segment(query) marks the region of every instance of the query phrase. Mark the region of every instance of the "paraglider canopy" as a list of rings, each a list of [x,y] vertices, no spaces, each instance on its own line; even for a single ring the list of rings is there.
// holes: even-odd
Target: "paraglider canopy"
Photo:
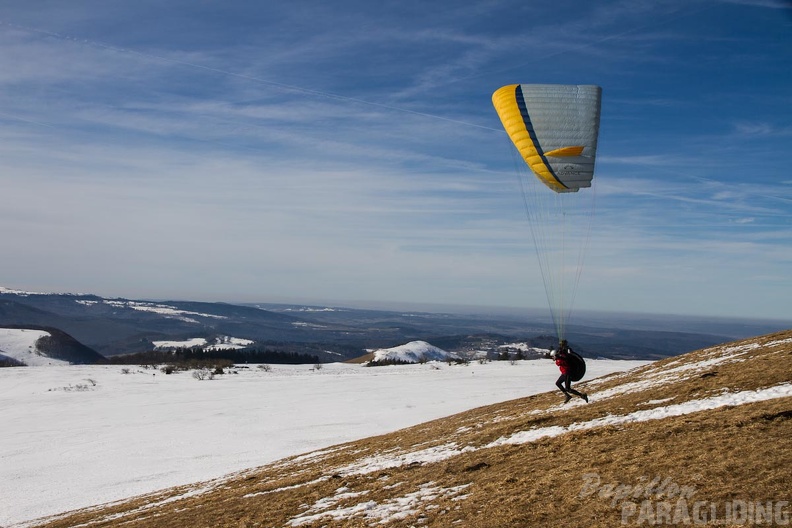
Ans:
[[[538,178],[553,192],[575,192],[584,187],[590,187],[593,176],[600,118],[601,90],[600,86],[584,85],[513,84],[505,86],[494,92],[492,101],[506,131],[524,160]]]
[[[593,179],[600,121],[601,89],[598,85],[512,84],[500,88],[493,93],[492,102],[511,142],[517,149],[513,151],[527,217],[533,237],[553,321],[559,338],[563,338],[576,293],[591,232],[591,222],[594,212],[594,192]]]

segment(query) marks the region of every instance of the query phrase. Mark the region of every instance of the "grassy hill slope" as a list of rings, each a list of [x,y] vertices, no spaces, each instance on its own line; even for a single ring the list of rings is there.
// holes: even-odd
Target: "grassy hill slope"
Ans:
[[[644,524],[682,525],[733,520],[739,506],[750,519],[769,514],[771,523],[792,514],[790,487],[792,473],[792,330],[714,347],[659,361],[641,368],[579,384],[591,396],[589,405],[578,399],[562,406],[560,393],[548,393],[484,407],[381,436],[327,448],[214,481],[175,488],[48,519],[39,526],[219,527],[346,526],[516,527],[521,526],[609,527]]]

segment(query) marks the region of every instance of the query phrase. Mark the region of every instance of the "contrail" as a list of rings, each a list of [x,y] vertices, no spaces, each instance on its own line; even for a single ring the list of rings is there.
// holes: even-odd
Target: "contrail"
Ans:
[[[0,111],[0,116],[10,119],[16,120],[22,122],[33,124],[50,128],[58,128],[54,125],[50,124],[44,122],[32,120],[12,115]]]

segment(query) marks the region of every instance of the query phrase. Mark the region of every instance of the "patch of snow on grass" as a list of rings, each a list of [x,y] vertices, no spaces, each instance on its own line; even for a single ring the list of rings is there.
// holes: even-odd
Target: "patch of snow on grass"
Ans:
[[[295,527],[311,523],[325,517],[330,517],[336,520],[346,519],[350,517],[365,511],[371,506],[377,505],[375,501],[369,501],[349,507],[343,508],[330,509],[343,500],[358,497],[367,494],[369,491],[353,492],[349,492],[347,487],[340,487],[332,497],[324,497],[319,499],[302,514],[291,519],[287,524]]]
[[[435,462],[441,461],[476,449],[471,446],[459,448],[455,442],[412,452],[405,452],[389,455],[382,454],[365,458],[338,470],[339,475],[363,475],[390,468]]]
[[[723,349],[709,349],[709,355],[716,353],[720,355],[703,360],[685,363],[681,360],[675,360],[659,366],[651,366],[644,371],[642,380],[634,382],[625,383],[596,393],[596,400],[602,400],[626,393],[638,392],[661,386],[683,381],[721,364],[741,362],[747,359],[740,357],[759,347],[756,342],[744,345],[734,346]],[[603,381],[608,381],[616,379],[626,374],[616,374]],[[595,386],[599,380],[594,380],[586,385],[589,387]]]
[[[466,484],[449,488],[443,488],[436,486],[434,482],[429,482],[420,486],[417,491],[379,503],[372,500],[346,507],[330,510],[328,509],[342,500],[366,494],[368,492],[348,492],[346,488],[340,488],[334,497],[320,499],[305,513],[290,520],[287,524],[294,527],[306,525],[327,517],[337,520],[344,520],[354,517],[364,517],[371,520],[378,520],[380,524],[403,520],[409,516],[418,514],[422,505],[440,498],[460,499],[460,495],[470,484]],[[312,513],[323,509],[317,513]]]
[[[418,513],[421,505],[432,501],[438,498],[444,498],[461,499],[460,493],[470,485],[468,484],[461,485],[450,488],[442,488],[433,486],[434,482],[423,484],[418,491],[388,500],[372,508],[367,513],[365,517],[379,519],[381,524],[405,519],[405,518]]]
[[[651,400],[638,404],[644,406],[657,405],[661,404],[672,400],[676,398],[672,397],[671,397],[669,398]]]
[[[566,427],[554,426],[531,429],[527,431],[521,431],[494,441],[484,447],[494,447],[529,443],[545,437],[554,437],[569,432],[584,430],[607,426],[641,422],[685,415],[700,411],[711,410],[726,406],[733,406],[792,396],[792,384],[787,383],[764,389],[724,394],[708,398],[688,401],[683,403],[634,412],[626,415],[616,416],[612,415],[580,423],[574,423]]]
[[[300,488],[305,486],[309,486],[331,479],[327,475],[322,477],[318,478],[311,481],[282,487],[271,490],[264,491],[246,494],[242,498],[251,498],[259,496],[291,490]]]

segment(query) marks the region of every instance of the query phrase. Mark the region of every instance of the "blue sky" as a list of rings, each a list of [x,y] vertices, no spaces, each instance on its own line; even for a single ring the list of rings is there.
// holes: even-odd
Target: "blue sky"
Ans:
[[[516,83],[599,84],[604,90],[597,166],[595,226],[574,308],[656,313],[792,318],[792,17],[788,1],[758,0],[396,2],[336,1],[78,1],[0,1],[0,285],[13,288],[144,298],[230,301],[405,302],[542,308],[547,302],[523,208],[511,146],[492,107],[490,94],[502,85]]]

